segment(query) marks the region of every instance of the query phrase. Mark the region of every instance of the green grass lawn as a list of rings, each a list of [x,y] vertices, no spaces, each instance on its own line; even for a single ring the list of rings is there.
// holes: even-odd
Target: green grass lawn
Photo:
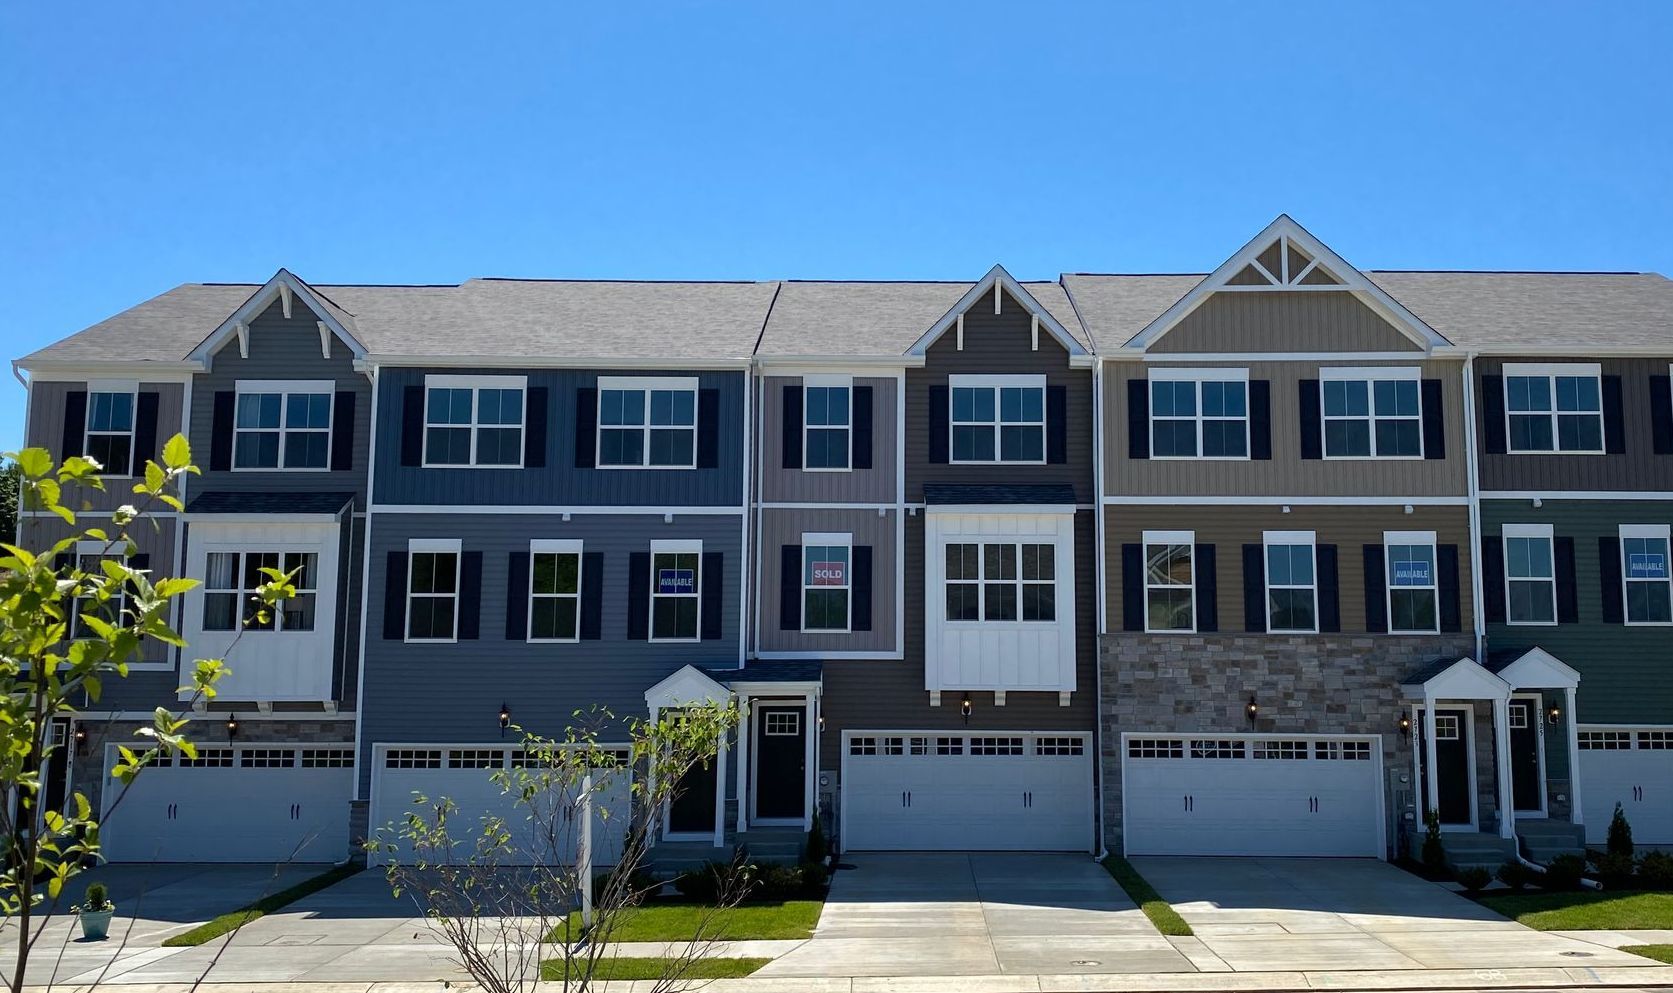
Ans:
[[[1622,950],[1664,963],[1673,964],[1673,945],[1667,944],[1651,944],[1653,945],[1630,946],[1624,947]]]
[[[747,903],[725,912],[708,926],[708,935],[719,940],[781,939],[801,939],[810,937],[819,917],[823,900],[798,900],[778,903]],[[620,912],[609,941],[681,941],[693,938],[708,909],[703,904],[669,901],[654,903]],[[572,915],[569,923],[572,935],[580,929],[579,913]],[[560,929],[555,929],[546,940],[561,941],[564,937]]]
[[[1477,898],[1483,905],[1526,926],[1540,930],[1673,929],[1673,892],[1603,892],[1583,890],[1571,892],[1492,893]]]
[[[165,947],[184,947],[197,946],[224,935],[302,898],[336,883],[361,870],[357,866],[345,865],[331,869],[234,911],[224,914],[196,927],[166,939],[161,943]]]
[[[664,958],[641,958],[620,957],[598,960],[592,977],[594,981],[658,980],[664,977],[672,960]],[[687,964],[681,971],[681,979],[705,980],[746,977],[772,960],[765,958],[712,958],[698,960]],[[541,980],[556,981],[563,978],[564,961],[555,959],[542,961]]]
[[[1188,936],[1193,934],[1192,929],[1179,915],[1154,889],[1131,864],[1124,859],[1116,856],[1108,856],[1102,864],[1140,908],[1162,934],[1174,936]]]

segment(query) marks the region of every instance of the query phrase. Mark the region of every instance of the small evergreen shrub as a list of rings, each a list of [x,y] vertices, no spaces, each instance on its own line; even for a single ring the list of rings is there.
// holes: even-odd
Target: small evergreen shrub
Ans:
[[[1638,867],[1639,884],[1645,889],[1662,890],[1673,890],[1673,853],[1661,851],[1651,851],[1643,854]]]
[[[1609,889],[1627,888],[1632,885],[1636,867],[1635,861],[1631,855],[1611,852],[1601,853],[1589,852],[1588,859],[1601,882]]]
[[[100,882],[93,882],[86,887],[82,909],[95,912],[114,909],[108,898],[108,887]]]
[[[1492,874],[1487,868],[1480,866],[1469,866],[1458,871],[1457,878],[1469,893],[1476,893],[1486,887],[1492,879]]]
[[[1565,854],[1553,858],[1547,866],[1541,881],[1543,888],[1554,891],[1565,891],[1577,889],[1584,875],[1586,866],[1584,859],[1576,855]]]
[[[1621,804],[1617,802],[1607,831],[1606,850],[1610,856],[1624,856],[1630,860],[1634,853],[1634,844],[1630,825],[1625,815]]]
[[[1443,842],[1438,813],[1431,810],[1425,817],[1426,833],[1421,850],[1421,860],[1426,870],[1437,876],[1444,876],[1448,870],[1447,860]]]
[[[1512,890],[1519,891],[1525,888],[1531,880],[1533,873],[1528,867],[1517,861],[1511,860],[1503,863],[1497,870],[1496,877],[1499,881]]]
[[[813,817],[812,827],[808,834],[804,848],[803,861],[809,863],[823,863],[829,854],[828,847],[823,831],[821,817]]]

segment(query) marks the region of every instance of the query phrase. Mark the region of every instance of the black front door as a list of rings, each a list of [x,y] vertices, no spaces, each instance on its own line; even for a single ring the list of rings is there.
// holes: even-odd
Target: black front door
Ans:
[[[705,762],[694,765],[682,776],[669,805],[668,818],[668,830],[673,833],[713,833],[715,826],[715,804],[718,781],[718,763],[716,757],[712,756]]]
[[[1435,716],[1437,728],[1435,746],[1436,755],[1439,820],[1444,824],[1470,824],[1470,787],[1467,727],[1472,715],[1470,710],[1437,709]],[[1427,749],[1423,736],[1426,723],[1420,710],[1419,745],[1425,766],[1423,785],[1425,799],[1428,794],[1428,778],[1432,773],[1427,767]]]
[[[1508,703],[1510,731],[1509,735],[1514,803],[1515,811],[1538,812],[1542,807],[1542,781],[1539,752],[1539,731],[1540,710],[1535,701],[1519,700]]]
[[[755,816],[760,819],[801,819],[805,816],[806,760],[807,731],[804,707],[759,705],[756,709],[755,796]]]

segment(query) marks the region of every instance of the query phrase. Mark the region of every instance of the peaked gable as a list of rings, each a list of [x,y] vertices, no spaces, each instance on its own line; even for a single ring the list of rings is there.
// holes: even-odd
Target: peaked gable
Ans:
[[[963,315],[985,299],[992,300],[997,311],[1002,293],[1011,296],[1030,313],[1038,329],[1050,333],[1071,356],[1089,356],[1089,350],[1068,328],[1058,321],[1044,305],[1001,266],[996,264],[987,274],[960,297],[958,301],[907,350],[908,355],[921,356],[950,329],[956,331]]]
[[[281,268],[192,350],[187,358],[208,364],[229,338],[236,338],[241,356],[248,357],[248,327],[277,300],[286,318],[291,318],[297,297],[318,319],[322,353],[329,351],[329,336],[333,336],[349,349],[355,358],[364,358],[367,350],[352,331],[353,317],[289,271]]]

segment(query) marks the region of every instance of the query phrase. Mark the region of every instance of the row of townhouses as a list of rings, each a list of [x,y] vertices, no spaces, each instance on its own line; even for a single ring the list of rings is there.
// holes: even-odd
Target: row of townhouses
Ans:
[[[741,705],[740,729],[662,815],[658,842],[676,855],[785,844],[821,817],[844,848],[1393,856],[1433,810],[1459,850],[1548,853],[1597,839],[1618,802],[1641,842],[1673,843],[1673,587],[1668,548],[1673,512],[1673,283],[1654,273],[1361,272],[1284,216],[1208,275],[1065,275],[1055,282],[1019,282],[998,266],[977,282],[604,282],[477,279],[444,286],[312,285],[283,269],[264,285],[185,284],[17,361],[28,385],[27,444],[100,459],[111,482],[92,519],[129,499],[125,479],[181,431],[204,469],[186,485],[185,510],[137,532],[136,566],[201,579],[177,617],[192,658],[230,653],[231,674],[195,729],[205,748],[144,775],[103,832],[111,860],[342,859],[368,831],[401,818],[415,790],[485,812],[505,804],[483,771],[518,760],[506,723],[557,736],[585,710],[646,717],[708,699]],[[181,656],[159,645],[69,722],[50,789],[106,798],[111,754],[158,705],[180,706]],[[299,570],[299,596],[263,624],[250,623],[246,598],[266,565]],[[64,536],[64,523],[37,513],[20,526],[36,547]],[[190,826],[204,815],[221,826],[213,849]]]

